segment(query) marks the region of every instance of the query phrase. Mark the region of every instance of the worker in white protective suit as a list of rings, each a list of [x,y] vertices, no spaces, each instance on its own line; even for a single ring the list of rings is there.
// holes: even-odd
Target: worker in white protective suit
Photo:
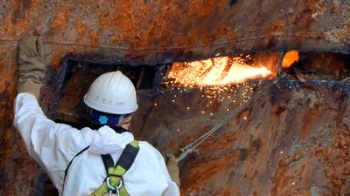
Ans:
[[[21,40],[18,45],[18,61],[19,67],[18,94],[15,100],[15,110],[14,125],[20,133],[24,141],[29,154],[42,166],[61,195],[69,196],[88,195],[105,195],[156,196],[179,196],[179,170],[174,155],[169,155],[167,165],[161,153],[147,142],[134,140],[133,134],[127,131],[132,115],[138,108],[135,89],[131,81],[119,71],[103,74],[95,80],[85,96],[84,101],[90,109],[90,115],[92,124],[96,129],[88,127],[79,130],[65,124],[56,123],[45,116],[37,101],[43,81],[45,70],[44,55],[41,37],[30,36]]]

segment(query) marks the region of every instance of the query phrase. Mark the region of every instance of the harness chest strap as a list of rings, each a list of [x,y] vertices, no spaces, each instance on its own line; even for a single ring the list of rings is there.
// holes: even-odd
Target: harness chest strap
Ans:
[[[118,189],[116,190],[119,196],[127,196],[129,195],[124,186],[122,177],[131,166],[133,163],[139,150],[138,142],[137,140],[133,140],[132,142],[127,145],[126,146],[117,162],[115,166],[114,165],[113,160],[109,154],[107,155],[102,155],[102,158],[106,168],[107,176],[102,185],[96,190],[90,195],[92,196],[102,196],[109,192]]]

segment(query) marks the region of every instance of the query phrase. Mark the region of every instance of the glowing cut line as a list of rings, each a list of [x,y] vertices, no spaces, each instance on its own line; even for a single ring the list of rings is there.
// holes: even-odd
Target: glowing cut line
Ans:
[[[216,57],[218,58],[208,59],[200,61],[183,63],[175,63],[169,73],[168,78],[173,78],[175,83],[185,86],[196,86],[219,85],[223,85],[233,83],[241,83],[253,78],[264,78],[270,75],[271,71],[266,68],[262,66],[256,67],[243,63],[244,59],[237,57]]]

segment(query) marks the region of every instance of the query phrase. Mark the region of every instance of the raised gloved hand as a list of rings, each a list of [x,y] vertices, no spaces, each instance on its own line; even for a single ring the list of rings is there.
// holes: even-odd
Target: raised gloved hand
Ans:
[[[18,54],[19,76],[18,80],[17,89],[18,93],[22,93],[26,92],[32,94],[38,98],[40,94],[40,90],[43,84],[45,72],[44,54],[42,41],[42,37],[34,36],[27,36],[20,40],[18,44]]]
[[[179,170],[178,164],[176,159],[174,155],[172,154],[167,154],[167,159],[168,157],[167,164],[167,168],[171,178],[178,186],[179,187],[180,187],[180,183]]]

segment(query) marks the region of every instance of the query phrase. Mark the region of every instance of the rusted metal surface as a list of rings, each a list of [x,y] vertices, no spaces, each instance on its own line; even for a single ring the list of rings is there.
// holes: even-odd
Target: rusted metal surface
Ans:
[[[306,1],[251,0],[247,1],[231,0],[215,0],[203,1],[199,0],[181,1],[139,0],[130,2],[129,0],[109,1],[91,1],[87,0],[75,1],[21,1],[11,0],[2,3],[0,10],[1,21],[0,40],[7,41],[16,41],[26,34],[36,31],[43,35],[46,43],[53,46],[46,49],[48,55],[48,62],[56,65],[65,53],[72,52],[93,59],[104,58],[122,63],[141,64],[157,64],[178,61],[186,61],[211,57],[215,55],[223,55],[270,50],[270,51],[296,49],[303,51],[326,52],[332,51],[348,53],[350,45],[349,33],[350,29],[350,2],[335,0],[322,1],[318,0]]]
[[[35,31],[44,36],[46,61],[53,69],[53,81],[57,81],[63,66],[62,61],[69,53],[78,58],[98,62],[102,61],[120,64],[140,65],[145,64],[156,65],[177,61],[186,61],[221,55],[261,51],[281,51],[296,49],[301,51],[350,53],[350,17],[350,1],[331,0],[327,1],[315,0],[302,1],[252,0],[238,1],[240,0],[177,1],[143,0],[131,1],[127,0],[111,1],[106,0],[98,1],[83,0],[79,1],[42,1],[38,0],[26,1],[10,0],[1,2],[0,11],[0,73],[1,77],[0,86],[0,155],[0,195],[39,195],[42,188],[42,174],[35,163],[29,158],[18,135],[12,127],[13,99],[16,94],[17,73],[16,62],[16,47],[18,39]],[[347,192],[346,182],[338,170],[327,172],[327,179],[331,179],[332,185],[325,185],[327,181],[317,183],[336,193]],[[58,90],[57,83],[53,82],[48,84],[45,88],[46,95],[43,104],[50,117],[54,117]],[[183,189],[185,193],[199,190],[201,184],[190,182],[194,177],[205,176],[201,171],[193,170],[193,173],[186,174],[182,171]],[[272,179],[279,183],[271,192],[279,195],[281,186],[287,181],[285,174],[292,171],[285,167],[280,167]],[[140,137],[156,142],[140,127],[135,128]],[[207,160],[200,157],[189,162],[181,168],[195,168],[199,160]],[[328,151],[322,151],[323,165],[332,165],[331,159],[326,159]],[[335,131],[344,142],[347,137],[344,131],[336,127]],[[342,95],[325,90],[330,101]],[[139,126],[152,127],[152,121],[138,123]],[[336,147],[329,146],[329,153],[334,154],[340,150]],[[344,99],[340,108],[346,109],[347,99]],[[145,108],[145,114],[150,114],[155,109]],[[312,187],[310,191],[318,190],[316,181]],[[161,141],[154,143],[164,151]],[[305,164],[304,171],[315,162],[310,161],[311,164]],[[276,110],[279,101],[270,107]],[[189,94],[185,101],[196,97]],[[279,144],[275,139],[270,148]],[[163,120],[162,124],[171,124],[171,121]],[[172,144],[175,149],[183,143]],[[241,153],[244,158],[246,149],[242,148]],[[173,137],[173,133],[161,132]],[[144,119],[151,119],[158,116],[154,115]],[[144,97],[148,101],[152,101],[150,97]],[[337,121],[331,121],[332,127]],[[259,172],[256,176],[263,178]],[[244,194],[242,189],[236,190]],[[304,119],[310,119],[307,114]],[[310,134],[314,131],[304,131]],[[252,181],[257,186],[261,184]],[[234,193],[235,189],[227,192]],[[206,175],[218,174],[214,172]],[[266,100],[267,105],[272,103]],[[234,157],[230,161],[235,162]]]
[[[349,83],[317,83],[309,82],[303,83],[293,80],[284,80],[265,93],[258,101],[254,102],[225,126],[198,147],[199,153],[180,162],[182,184],[181,191],[183,195],[345,195],[349,194],[349,168],[348,149],[350,144],[349,135]],[[144,102],[134,126],[135,131],[143,138],[151,142],[164,153],[176,153],[178,149],[191,141],[220,122],[227,112],[225,106],[231,105],[230,109],[235,109],[232,100],[239,99],[234,92],[225,92],[224,96],[232,95],[232,98],[212,105],[206,112],[213,112],[213,116],[200,114],[200,110],[208,104],[209,100],[201,98],[202,92],[198,90],[168,92],[164,95],[150,102]]]
[[[40,189],[32,189],[41,183],[37,183],[43,179],[38,179],[42,177],[41,172],[38,166],[28,155],[21,138],[15,131],[12,126],[13,122],[13,100],[15,96],[17,80],[16,82],[17,73],[16,64],[14,60],[16,57],[16,47],[15,43],[4,42],[0,41],[0,73],[1,77],[0,86],[0,157],[0,195],[22,195],[31,194],[35,195],[36,191]]]

